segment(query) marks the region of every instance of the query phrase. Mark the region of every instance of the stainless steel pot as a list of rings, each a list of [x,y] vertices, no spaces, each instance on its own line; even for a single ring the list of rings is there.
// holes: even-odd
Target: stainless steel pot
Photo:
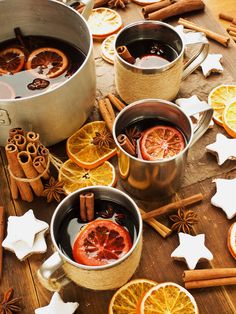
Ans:
[[[57,1],[47,0],[0,0],[0,19],[1,23],[0,32],[0,42],[14,37],[13,32],[15,27],[20,27],[24,35],[40,35],[63,39],[81,49],[86,56],[85,60],[81,67],[65,82],[51,91],[46,91],[38,95],[17,99],[0,99],[0,145],[5,145],[9,129],[20,126],[27,130],[33,130],[40,133],[42,143],[48,146],[56,143],[68,137],[84,123],[92,109],[95,101],[96,79],[92,37],[86,22],[85,18],[72,8],[64,4]],[[87,18],[93,6],[93,0],[88,0],[84,14]]]

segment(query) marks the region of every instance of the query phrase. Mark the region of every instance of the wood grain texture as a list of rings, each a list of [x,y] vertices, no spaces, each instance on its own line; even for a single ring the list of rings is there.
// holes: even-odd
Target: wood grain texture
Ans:
[[[225,134],[222,128],[215,125],[213,129],[208,131],[190,150],[188,157],[188,162],[182,187],[179,193],[181,197],[187,197],[196,193],[203,193],[204,201],[191,208],[198,214],[199,221],[194,230],[195,234],[206,233],[206,246],[212,251],[214,258],[211,263],[206,262],[199,264],[197,268],[220,267],[235,267],[235,261],[228,251],[226,243],[228,228],[235,219],[229,221],[221,210],[211,205],[210,200],[215,192],[215,185],[211,180],[216,177],[227,178],[236,178],[236,161],[226,161],[222,166],[218,166],[215,157],[205,151],[205,146],[215,141],[215,137],[218,131]],[[35,308],[48,304],[52,294],[40,285],[35,274],[42,261],[51,255],[53,250],[49,235],[47,236],[48,250],[44,255],[34,255],[24,262],[19,262],[12,253],[4,251],[4,266],[3,279],[0,285],[0,292],[6,290],[9,286],[13,286],[17,296],[22,296],[24,307],[23,314],[33,314]],[[144,223],[144,241],[143,252],[140,264],[134,278],[149,278],[158,282],[171,281],[182,284],[182,274],[186,267],[185,263],[171,260],[170,256],[172,252],[178,245],[178,238],[176,234],[172,234],[169,238],[164,239]],[[212,75],[206,80],[199,69],[182,83],[179,96],[186,97],[196,94],[203,100],[207,100],[207,96],[211,89],[224,82],[231,83],[236,80],[236,71],[235,46],[232,42],[229,48],[224,48],[216,43],[210,41],[210,49],[212,53],[223,53],[224,74],[220,75]],[[0,202],[5,208],[8,215],[23,215],[28,209],[32,208],[37,218],[49,222],[57,203],[47,204],[44,199],[38,198],[31,204],[18,201],[13,202],[9,192],[9,184],[5,170],[6,160],[3,149],[1,149],[0,170]],[[236,287],[219,287],[190,291],[195,296],[201,314],[236,314]],[[105,314],[114,291],[100,292],[86,290],[71,283],[60,294],[65,301],[78,301],[80,306],[76,313],[85,314]],[[114,79],[113,67],[101,59],[100,43],[95,42],[95,55],[97,70],[97,100],[110,92],[115,91],[113,83]],[[205,13],[187,14],[184,17],[223,34],[225,33],[207,7]],[[124,12],[120,10],[125,25],[133,21],[143,19],[140,6],[131,3]],[[51,151],[64,161],[66,158],[65,141],[51,148]],[[163,205],[167,200],[150,204],[142,201],[137,201],[138,206],[147,210]],[[100,119],[96,106],[94,111],[89,120]],[[169,218],[162,218],[162,222],[170,226]],[[211,2],[218,4],[217,0],[208,0],[204,2],[211,4]],[[176,26],[176,19],[168,21]],[[233,6],[236,0],[231,0]],[[227,1],[222,1],[224,7]],[[229,7],[226,13],[231,13]],[[116,163],[115,157],[111,162]],[[121,188],[119,181],[117,186]]]

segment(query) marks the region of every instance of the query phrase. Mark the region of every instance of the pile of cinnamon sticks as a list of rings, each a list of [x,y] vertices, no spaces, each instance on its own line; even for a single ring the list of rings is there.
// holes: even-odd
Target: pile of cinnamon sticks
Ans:
[[[22,200],[29,202],[33,201],[34,195],[38,196],[42,196],[44,188],[42,181],[42,179],[49,180],[49,173],[48,164],[49,152],[47,148],[43,145],[40,142],[39,134],[31,131],[26,133],[22,128],[14,128],[9,131],[9,136],[5,150],[9,167],[11,192],[13,199],[18,199],[19,195]]]
[[[229,34],[229,36],[230,34],[232,38],[236,43],[236,17],[234,17],[230,15],[224,13],[220,13],[219,16],[219,18],[223,19],[232,23],[230,25],[227,29],[227,30]]]

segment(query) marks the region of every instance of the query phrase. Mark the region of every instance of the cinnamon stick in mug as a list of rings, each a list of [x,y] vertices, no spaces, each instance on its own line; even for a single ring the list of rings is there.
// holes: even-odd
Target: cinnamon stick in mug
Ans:
[[[86,211],[87,215],[87,219],[88,221],[92,221],[94,218],[94,193],[90,192],[91,193],[86,193],[85,196]]]
[[[134,64],[136,60],[135,59],[130,53],[127,47],[125,46],[120,46],[118,47],[117,48],[117,52],[121,58],[131,64]]]
[[[24,172],[26,177],[29,179],[33,179],[37,177],[39,175],[33,166],[33,163],[31,157],[29,153],[25,151],[23,151],[18,153],[18,161],[22,168]],[[42,196],[42,195],[44,188],[40,178],[39,179],[33,180],[30,182],[30,186],[31,186],[34,192],[37,196]]]
[[[134,145],[132,144],[128,137],[124,134],[120,134],[119,136],[118,134],[117,140],[122,148],[129,154],[133,156],[135,156],[136,153]]]
[[[7,158],[10,170],[15,177],[21,178],[25,178],[25,176],[24,172],[19,163],[18,158],[17,159],[18,153],[17,146],[14,144],[7,144],[5,148]],[[16,181],[16,183],[20,193],[21,199],[26,201],[29,202],[33,201],[33,195],[32,191],[28,182],[26,182]]]

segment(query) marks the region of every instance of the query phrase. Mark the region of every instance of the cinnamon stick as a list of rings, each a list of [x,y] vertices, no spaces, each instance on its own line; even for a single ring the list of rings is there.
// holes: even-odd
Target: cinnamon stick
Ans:
[[[233,17],[227,14],[223,13],[219,13],[219,18],[232,22],[234,24],[236,24],[236,18]]]
[[[220,278],[205,280],[199,280],[195,281],[185,282],[185,288],[188,289],[193,289],[204,288],[220,286],[231,285],[236,285],[236,277],[229,277],[225,278]]]
[[[112,132],[114,120],[115,120],[115,114],[111,104],[108,98],[104,100],[99,100],[99,104],[98,102],[100,112],[109,130]]]
[[[86,222],[87,220],[86,206],[85,201],[85,196],[84,194],[80,194],[80,217],[82,221]]]
[[[166,226],[155,219],[153,218],[151,218],[145,221],[148,225],[149,225],[156,231],[164,238],[168,237],[172,232],[172,230]],[[142,215],[143,214],[146,212],[143,209],[139,208],[139,209]]]
[[[26,150],[30,155],[32,159],[33,160],[37,155],[37,149],[35,145],[35,143],[31,142],[29,142],[26,147]]]
[[[29,179],[34,179],[39,175],[33,166],[33,163],[31,157],[29,153],[25,151],[23,151],[18,153],[18,161],[22,168],[24,172],[26,177]],[[42,195],[44,188],[40,178],[39,179],[33,180],[30,182],[30,186],[31,186],[34,192],[37,196],[42,196]]]
[[[236,32],[236,26],[230,25],[227,29],[228,33],[230,31]]]
[[[230,36],[236,37],[236,31],[229,31],[229,35],[232,35]]]
[[[35,143],[36,147],[38,146],[39,142],[39,134],[32,131],[28,132],[27,131],[26,138],[28,143]]]
[[[5,230],[5,214],[3,206],[0,206],[0,280],[2,276],[3,264],[3,250],[2,243],[4,238]]]
[[[18,153],[17,146],[14,144],[7,144],[5,148],[7,158],[10,170],[14,176],[20,178],[24,178],[25,176],[24,172],[19,163],[17,157]],[[20,193],[21,199],[26,201],[29,202],[33,201],[33,195],[32,191],[28,182],[26,182],[16,181],[16,183]]]
[[[154,3],[152,4],[147,5],[142,8],[142,12],[145,18],[149,13],[151,13],[157,11],[172,4],[172,3],[176,1],[173,0],[162,0],[164,1]]]
[[[48,163],[49,151],[44,145],[40,144],[38,147],[38,154],[39,156],[43,156],[45,160],[45,165],[44,165],[46,168],[47,161]]]
[[[203,196],[200,192],[199,194],[196,194],[184,199],[171,203],[170,203],[159,208],[153,210],[144,214],[142,214],[142,219],[146,221],[148,219],[155,217],[159,217],[163,215],[168,214],[174,210],[176,210],[180,207],[184,207],[190,205],[191,205],[202,200],[203,200]]]
[[[107,96],[112,104],[120,111],[124,108],[126,107],[124,103],[117,98],[116,96],[111,93],[110,92]]]
[[[13,140],[14,140],[17,147],[19,151],[21,151],[25,149],[26,145],[26,138],[21,134],[16,134],[15,136],[14,134]]]
[[[11,176],[10,177],[10,188],[12,197],[14,200],[18,199],[19,193],[19,191],[16,180]]]
[[[24,48],[25,52],[29,53],[28,48],[27,48],[25,43],[23,37],[21,30],[18,26],[17,28],[14,28],[15,36],[21,46]]]
[[[131,64],[134,64],[136,60],[135,59],[130,53],[127,47],[125,46],[120,46],[118,47],[117,48],[117,52],[122,59]]]
[[[87,219],[88,221],[92,221],[94,218],[94,195],[91,191],[90,193],[86,193],[85,197],[85,201],[87,214]]]
[[[33,165],[37,172],[40,174],[44,173],[46,168],[46,164],[44,156],[36,156],[33,160]],[[42,177],[43,179],[48,180],[50,178],[49,171],[47,171]]]
[[[223,278],[232,277],[236,277],[236,268],[218,268],[214,269],[204,269],[192,270],[188,270],[184,271],[183,276],[184,283],[185,282],[194,281],[210,279]]]
[[[200,10],[204,9],[205,6],[202,0],[179,0],[179,1],[159,10],[158,10],[147,15],[147,19],[150,20],[164,20],[170,17],[171,17],[193,11]]]
[[[228,47],[230,40],[231,39],[227,36],[224,36],[214,32],[206,28],[204,28],[195,24],[194,23],[182,18],[180,18],[178,22],[178,24],[182,25],[187,28],[201,32],[203,32],[207,37],[212,39],[226,47]]]
[[[122,148],[129,154],[133,156],[137,155],[136,154],[135,148],[134,146],[129,139],[125,134],[120,134],[119,136],[118,134],[117,140]]]
[[[11,138],[15,136],[13,135],[19,134],[24,135],[24,130],[20,127],[15,127],[17,128],[13,128],[9,130],[9,137]]]

